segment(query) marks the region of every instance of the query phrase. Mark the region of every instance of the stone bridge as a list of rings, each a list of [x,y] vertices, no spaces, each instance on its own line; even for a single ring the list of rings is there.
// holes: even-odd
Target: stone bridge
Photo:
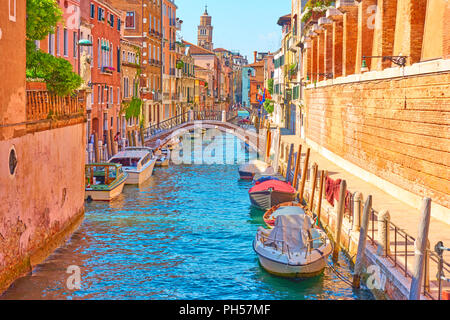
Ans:
[[[260,130],[258,134],[254,129],[245,129],[233,123],[235,117],[231,116],[223,116],[222,120],[218,120],[216,116],[214,116],[209,119],[195,120],[195,117],[182,118],[182,121],[172,121],[173,125],[165,129],[162,129],[151,134],[147,131],[145,135],[145,145],[154,148],[158,139],[159,139],[162,145],[166,145],[173,139],[193,130],[204,129],[213,129],[218,130],[224,133],[232,134],[242,141],[248,144],[252,149],[261,154],[264,154],[266,147],[266,137],[267,133],[266,130]]]

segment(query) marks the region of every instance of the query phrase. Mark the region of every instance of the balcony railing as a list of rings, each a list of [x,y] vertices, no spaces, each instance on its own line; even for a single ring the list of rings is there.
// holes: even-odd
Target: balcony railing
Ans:
[[[83,115],[85,112],[85,105],[79,101],[79,97],[61,97],[46,91],[27,91],[27,102],[26,109],[27,121],[34,121],[72,116],[79,115]]]

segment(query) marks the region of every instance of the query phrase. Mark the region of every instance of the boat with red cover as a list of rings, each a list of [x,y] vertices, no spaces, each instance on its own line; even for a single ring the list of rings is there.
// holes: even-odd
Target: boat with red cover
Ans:
[[[257,207],[263,210],[267,210],[279,204],[287,202],[292,202],[295,200],[297,193],[295,189],[291,184],[283,181],[273,180],[269,180],[256,185],[249,190],[249,194],[250,200],[253,206]]]

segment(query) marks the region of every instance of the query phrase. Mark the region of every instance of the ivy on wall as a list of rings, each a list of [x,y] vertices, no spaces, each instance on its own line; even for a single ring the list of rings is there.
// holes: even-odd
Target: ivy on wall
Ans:
[[[71,94],[81,86],[82,78],[72,71],[72,65],[66,60],[62,58],[57,58],[50,54],[44,52],[36,47],[35,41],[40,41],[45,39],[49,33],[54,33],[58,22],[62,21],[62,12],[55,0],[26,0],[27,19],[26,26],[26,75],[28,79],[42,79],[46,84],[49,91],[61,96],[66,96]]]

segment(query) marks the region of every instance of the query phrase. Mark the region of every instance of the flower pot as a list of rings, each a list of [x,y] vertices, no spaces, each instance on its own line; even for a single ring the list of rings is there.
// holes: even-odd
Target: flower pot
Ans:
[[[32,81],[27,81],[26,84],[26,90],[29,91],[47,91],[47,87],[45,82],[37,81],[36,82]]]

